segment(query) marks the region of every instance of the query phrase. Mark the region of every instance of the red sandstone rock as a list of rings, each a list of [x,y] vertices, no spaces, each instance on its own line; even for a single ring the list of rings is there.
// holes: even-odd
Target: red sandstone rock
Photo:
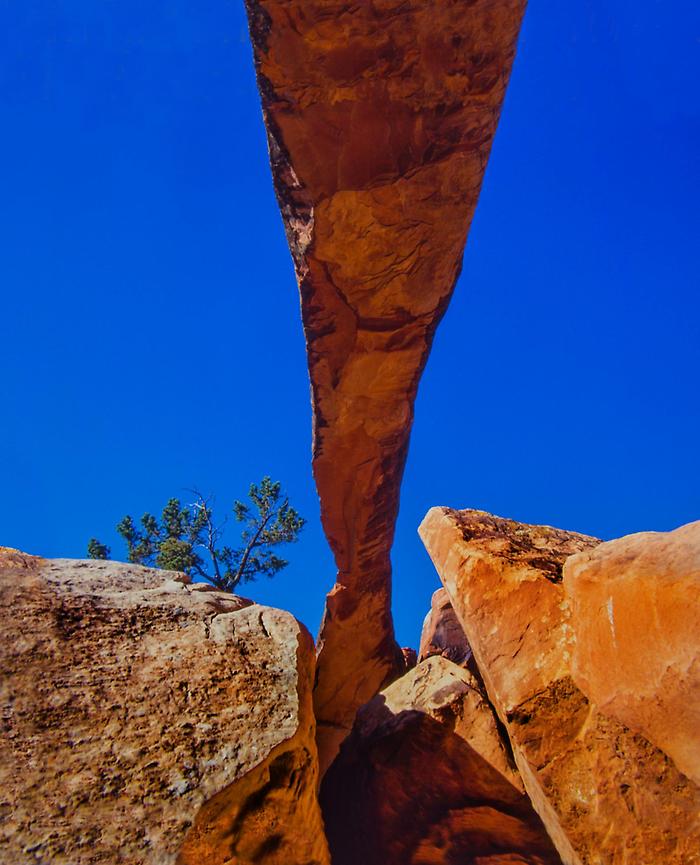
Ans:
[[[421,661],[433,655],[439,655],[447,658],[457,664],[466,665],[471,658],[472,654],[464,630],[455,613],[445,588],[440,588],[433,593],[431,600],[431,608],[424,621],[420,642],[419,657]]]
[[[417,665],[418,659],[416,650],[410,647],[402,647],[401,650],[404,661],[405,670],[409,671]]]
[[[571,659],[574,643],[570,610],[562,584],[562,566],[571,554],[589,555],[598,542],[585,536],[541,526],[530,526],[478,512],[432,508],[419,530],[463,625],[491,701],[509,735],[523,783],[566,865],[679,865],[700,861],[700,789],[681,773],[667,755],[648,740],[591,704],[572,679]]]
[[[237,865],[328,865],[328,854],[316,797],[318,771],[311,692],[315,654],[310,636],[289,614],[220,592],[196,592],[185,575],[111,562],[47,561],[2,549],[0,553],[0,644],[2,731],[0,742],[0,862],[10,865],[113,865],[222,865],[236,861]]]
[[[328,765],[351,726],[356,709],[402,668],[390,614],[390,553],[417,386],[436,327],[448,303],[459,271],[468,229],[475,208],[513,58],[525,0],[246,0],[274,179],[299,283],[313,399],[314,429],[313,462],[324,528],[337,562],[337,582],[328,599],[320,637],[315,702],[322,764]]]
[[[568,559],[564,569],[564,587],[571,602],[575,640],[572,663],[573,680],[600,711],[611,715],[667,753],[683,773],[700,785],[700,521],[668,533],[641,533],[615,540]]]
[[[352,733],[341,746],[341,752],[324,777],[320,794],[333,865],[516,865],[558,865],[560,860],[526,797],[507,745],[501,738],[493,711],[473,674],[442,657],[430,657],[385,690],[359,711]]]

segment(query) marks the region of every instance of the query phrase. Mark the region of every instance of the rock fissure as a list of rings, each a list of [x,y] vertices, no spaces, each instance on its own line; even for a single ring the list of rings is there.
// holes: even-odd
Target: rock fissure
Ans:
[[[469,671],[440,656],[431,656],[382,692],[359,711],[353,730],[324,778],[321,789],[321,801],[334,865],[362,862],[366,865],[424,863],[480,863],[500,860],[541,865],[558,865],[558,858],[538,817],[533,812],[496,729],[494,714],[477,680]]]
[[[509,76],[525,2],[517,0],[246,0],[275,191],[297,276],[312,395],[314,471],[325,532],[337,566],[317,645],[292,616],[190,581],[186,575],[108,562],[48,561],[0,547],[3,688],[0,754],[0,861],[86,865],[126,861],[143,865],[331,865],[398,865],[700,865],[700,636],[695,613],[700,605],[700,522],[669,533],[643,533],[608,543],[548,526],[530,526],[477,511],[431,510],[420,531],[442,580],[422,629],[419,653],[395,643],[391,611],[391,550],[417,390],[435,332],[454,290]]]
[[[668,587],[693,584],[694,534],[699,523],[655,539],[658,550],[639,535],[602,545],[595,539],[542,526],[527,526],[479,512],[434,508],[419,529],[472,647],[491,701],[507,731],[522,780],[565,865],[626,865],[632,859],[646,865],[679,865],[700,860],[700,836],[695,825],[700,808],[700,789],[679,771],[665,752],[621,720],[613,710],[589,699],[578,684],[593,681],[592,670],[610,694],[627,692],[619,686],[624,657],[619,643],[614,656],[603,641],[593,643],[594,626],[611,629],[606,609],[596,598],[609,596],[612,586],[638,585],[624,573],[632,560],[626,548],[635,543],[649,550],[646,579],[664,580]],[[637,631],[626,662],[638,661],[638,648],[647,619],[639,600],[619,604]],[[680,626],[669,621],[666,648],[679,647],[683,658],[700,650],[681,620]],[[677,741],[695,741],[685,713],[674,718]],[[608,650],[606,665],[599,664],[592,647]],[[553,566],[563,567],[563,580],[551,581]],[[520,646],[515,655],[501,648],[514,641]],[[692,706],[698,690],[685,690]],[[676,563],[672,578],[669,572],[670,562]],[[639,681],[649,678],[646,667]]]

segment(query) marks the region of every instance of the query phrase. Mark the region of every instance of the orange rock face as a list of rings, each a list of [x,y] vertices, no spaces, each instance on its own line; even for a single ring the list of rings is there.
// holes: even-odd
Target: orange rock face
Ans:
[[[529,526],[476,511],[456,511],[434,507],[426,517],[419,531],[464,627],[490,699],[508,733],[525,788],[566,865],[683,865],[700,861],[700,790],[649,740],[592,704],[577,686],[572,675],[572,657],[575,647],[571,613],[562,583],[562,568],[570,555],[595,558],[595,539],[542,526]]]
[[[642,735],[672,758],[681,771],[700,785],[700,521],[668,533],[640,533],[606,543],[569,559],[564,567],[564,587],[571,602],[575,641],[572,666],[573,680],[598,708]]]
[[[442,657],[431,657],[390,686],[359,711],[352,733],[341,746],[340,754],[325,776],[320,793],[333,865],[549,865],[561,863],[540,821],[532,809],[510,755],[508,743],[502,740],[492,709],[472,674]]]
[[[298,277],[312,389],[314,422],[313,462],[324,528],[339,568],[322,625],[315,700],[322,763],[328,764],[351,725],[356,710],[402,667],[390,616],[390,553],[417,386],[437,323],[445,310],[459,272],[468,228],[475,208],[515,50],[525,0],[246,0],[275,185]]]
[[[318,771],[311,694],[315,653],[311,637],[289,614],[216,591],[203,591],[183,575],[113,562],[49,561],[0,550],[0,644],[2,732],[0,739],[0,862],[10,865],[89,865],[123,862],[132,865],[254,865],[328,865],[328,854],[316,794]]]
[[[418,654],[421,661],[433,655],[439,655],[447,658],[457,664],[467,664],[472,655],[464,630],[455,613],[445,588],[440,588],[433,593],[431,600],[431,608],[424,621]]]

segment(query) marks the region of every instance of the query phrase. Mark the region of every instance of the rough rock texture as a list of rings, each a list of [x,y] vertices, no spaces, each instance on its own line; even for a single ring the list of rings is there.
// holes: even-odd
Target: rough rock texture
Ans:
[[[417,666],[418,658],[416,650],[410,647],[402,647],[401,650],[404,662],[405,670],[407,672]]]
[[[314,413],[313,462],[324,528],[337,561],[337,582],[329,596],[321,632],[315,698],[321,761],[326,765],[351,727],[355,711],[402,667],[390,616],[390,552],[418,382],[436,326],[446,307],[459,272],[468,228],[475,208],[515,50],[525,0],[246,0],[276,190],[297,272],[307,344]]]
[[[464,627],[490,699],[510,737],[514,755],[528,793],[566,865],[684,865],[700,862],[700,792],[660,749],[618,721],[598,710],[575,685],[571,669],[573,638],[569,608],[562,584],[562,567],[568,556],[590,550],[598,543],[590,537],[540,526],[529,526],[476,511],[456,511],[434,507],[426,517],[419,531]]]
[[[475,678],[468,671],[441,657],[431,657],[378,695],[358,713],[355,726],[323,780],[321,800],[334,865],[491,865],[556,863],[560,861],[526,796],[506,745],[499,734],[496,719]]]
[[[598,708],[643,735],[672,758],[681,771],[700,785],[700,521],[668,533],[640,533],[606,543],[566,560],[563,584],[572,605],[571,622],[576,636],[571,671],[576,684]]]
[[[440,588],[433,593],[431,600],[431,608],[425,618],[422,630],[418,655],[421,661],[433,655],[440,655],[460,665],[466,665],[472,657],[471,651],[464,630],[455,613],[448,594],[444,588]]]
[[[0,746],[0,862],[16,865],[104,863],[206,865],[229,863],[328,863],[327,851],[316,797],[317,773],[311,693],[315,651],[309,635],[289,614],[219,592],[201,590],[182,575],[110,562],[48,561],[7,551],[0,552],[0,649],[3,673],[0,694],[3,730]]]

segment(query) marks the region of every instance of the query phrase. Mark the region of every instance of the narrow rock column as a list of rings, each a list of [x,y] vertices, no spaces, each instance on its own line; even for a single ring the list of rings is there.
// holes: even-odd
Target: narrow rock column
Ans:
[[[320,636],[315,700],[321,765],[328,766],[351,727],[356,710],[401,668],[401,657],[394,640],[390,609],[391,579],[390,553],[418,383],[437,324],[447,306],[460,269],[464,246],[486,166],[513,58],[525,0],[359,0],[246,0],[274,180],[299,283],[313,400],[313,466],[320,498],[323,525],[338,566],[337,581],[328,599]]]

